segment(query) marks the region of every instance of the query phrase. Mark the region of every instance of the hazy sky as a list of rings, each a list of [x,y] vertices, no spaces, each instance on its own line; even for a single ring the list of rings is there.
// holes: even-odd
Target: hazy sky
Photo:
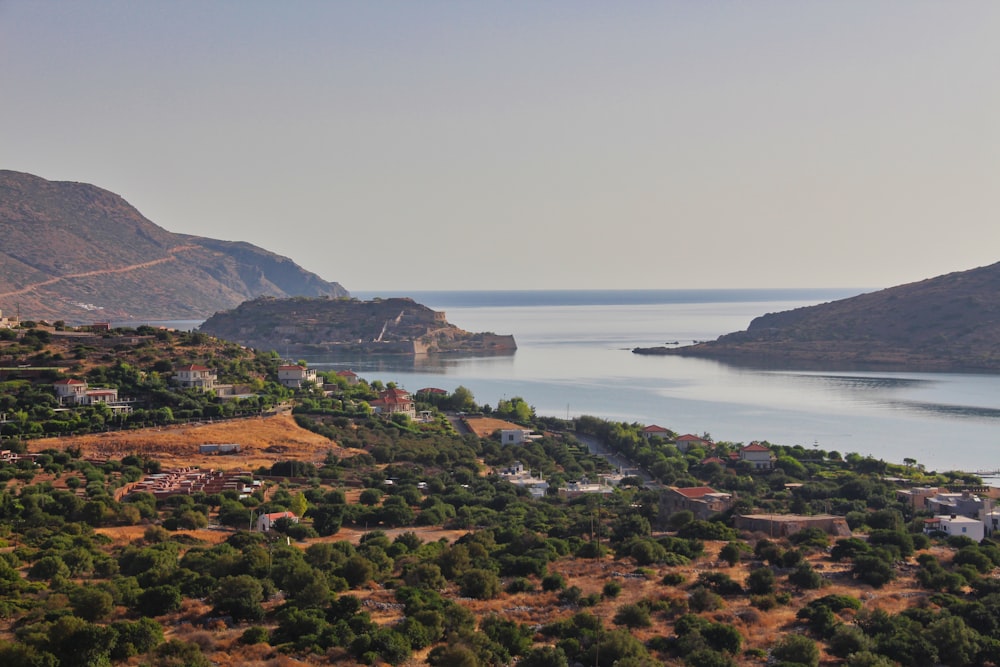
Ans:
[[[1000,2],[878,1],[841,2],[383,1],[343,2],[0,0],[0,166],[52,179],[90,182],[122,195],[152,221],[171,231],[256,243],[352,290],[889,286],[1000,261]]]

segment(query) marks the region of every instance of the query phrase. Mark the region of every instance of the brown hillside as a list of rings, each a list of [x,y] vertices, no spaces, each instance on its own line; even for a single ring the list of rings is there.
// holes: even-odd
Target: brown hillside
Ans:
[[[709,357],[742,363],[789,367],[862,368],[872,367],[919,370],[1000,370],[1000,263],[865,294],[824,304],[761,316],[753,320],[746,331],[728,334],[714,341],[681,348],[656,348],[636,349],[635,353]]]
[[[24,319],[45,319],[87,323],[97,320],[201,319],[215,312],[261,295],[284,296],[346,296],[347,291],[300,268],[291,260],[245,243],[234,243],[171,233],[148,220],[120,196],[92,185],[69,182],[53,182],[28,174],[0,169],[0,308],[13,314],[16,303]]]

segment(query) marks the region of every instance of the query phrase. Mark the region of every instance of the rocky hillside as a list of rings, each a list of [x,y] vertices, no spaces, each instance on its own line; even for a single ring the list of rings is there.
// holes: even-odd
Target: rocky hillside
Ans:
[[[296,265],[292,260],[246,243],[230,242],[172,233],[152,223],[119,196],[95,186],[81,183],[50,181],[28,174],[0,169],[0,297],[0,309],[11,315],[18,307],[23,319],[43,319],[85,323],[102,320],[199,319],[257,296],[348,296],[347,291],[337,283],[330,283]]]
[[[235,309],[214,314],[199,328],[201,332],[256,348],[297,355],[347,352],[352,353],[381,353],[510,352],[516,349],[513,337],[484,333],[469,333],[447,322],[443,312],[435,311],[408,298],[377,299],[368,302],[354,299],[304,298],[283,299],[259,298],[242,304]]]
[[[642,354],[666,354],[707,357],[752,364],[806,367],[816,365],[828,368],[854,368],[875,367],[903,369],[1000,371],[1000,262],[993,265],[955,273],[815,306],[764,315],[753,320],[746,331],[728,334],[714,341],[681,348],[642,348],[633,351]]]

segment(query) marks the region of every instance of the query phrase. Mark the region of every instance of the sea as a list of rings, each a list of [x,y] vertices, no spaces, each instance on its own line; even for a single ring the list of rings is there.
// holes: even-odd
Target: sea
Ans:
[[[411,392],[430,386],[452,391],[460,385],[472,391],[477,403],[495,406],[499,400],[520,396],[540,414],[566,418],[588,415],[630,423],[657,424],[681,433],[708,434],[715,440],[742,443],[758,441],[859,454],[898,463],[912,458],[929,470],[995,471],[1000,468],[1000,374],[753,369],[705,359],[635,355],[633,348],[666,345],[683,345],[746,329],[756,316],[850,297],[871,289],[822,289],[588,290],[352,292],[358,298],[405,296],[445,314],[449,322],[468,331],[513,334],[519,348],[512,354],[497,356],[430,356],[307,360],[318,369],[350,369],[370,381],[394,382]]]
[[[394,382],[411,393],[429,386],[451,391],[461,385],[471,390],[477,403],[495,406],[499,400],[522,397],[540,414],[565,418],[587,415],[629,423],[656,424],[678,431],[735,443],[759,441],[870,456],[898,464],[912,458],[928,470],[991,473],[1000,469],[1000,374],[986,374],[749,368],[706,359],[635,355],[633,348],[689,344],[747,328],[753,317],[845,298],[870,290],[830,289],[578,290],[476,291],[361,291],[351,295],[363,299],[405,296],[445,314],[449,322],[468,331],[514,335],[518,348],[515,353],[496,356],[464,356],[306,357],[319,370],[350,369],[369,381]]]

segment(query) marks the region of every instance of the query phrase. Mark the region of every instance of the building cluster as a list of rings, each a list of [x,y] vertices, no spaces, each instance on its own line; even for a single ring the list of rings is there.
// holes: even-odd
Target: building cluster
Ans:
[[[995,533],[1000,527],[1000,511],[994,509],[992,499],[989,495],[975,493],[969,489],[956,492],[947,489],[925,486],[898,491],[897,496],[899,500],[908,504],[915,510],[926,510],[932,513],[933,517],[924,520],[924,532],[928,534],[938,532],[951,536],[956,535],[966,536],[977,542]]]
[[[246,479],[252,473],[236,470],[223,471],[211,469],[205,470],[195,467],[183,467],[163,472],[147,475],[142,480],[133,483],[122,489],[122,495],[139,492],[151,493],[158,499],[178,495],[190,495],[200,491],[210,495],[233,489],[241,495],[249,495],[262,485],[258,479],[247,483]]]
[[[725,458],[717,456],[710,456],[701,461],[702,464],[715,463],[725,466],[734,465],[742,462],[754,470],[762,471],[774,469],[776,458],[768,447],[758,442],[752,442],[736,451],[729,452]],[[707,451],[715,448],[715,444],[711,440],[691,434],[686,434],[674,437],[669,429],[654,424],[646,427],[639,433],[645,440],[659,439],[674,445],[682,454],[696,448]]]

